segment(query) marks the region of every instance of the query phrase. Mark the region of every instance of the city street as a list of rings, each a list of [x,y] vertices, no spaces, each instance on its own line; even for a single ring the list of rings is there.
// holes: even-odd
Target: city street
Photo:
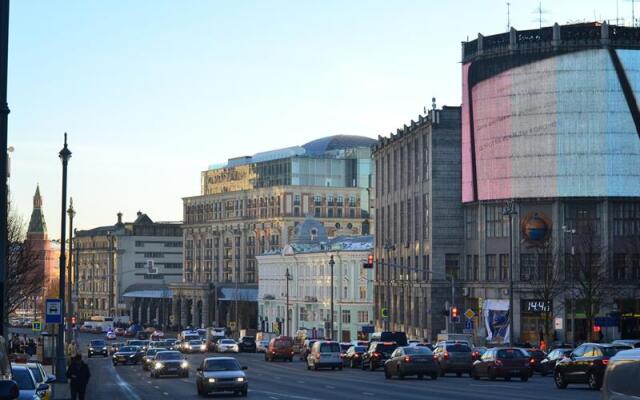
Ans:
[[[599,393],[587,390],[586,386],[579,385],[563,390],[556,389],[551,378],[537,375],[525,383],[515,380],[508,382],[499,380],[492,382],[486,380],[476,381],[467,376],[461,377],[449,376],[433,381],[427,378],[420,380],[413,378],[385,380],[382,371],[372,372],[346,368],[342,371],[308,371],[301,361],[266,363],[262,354],[242,354],[235,355],[241,364],[248,367],[249,397],[263,399],[296,399],[300,400],[315,399],[363,399],[382,398],[423,399],[428,398],[467,399],[471,400],[503,398],[536,400],[543,399],[574,399],[587,400],[600,398]],[[187,355],[190,362],[190,375],[189,379],[171,378],[151,379],[141,366],[119,366],[114,368],[109,359],[98,358],[86,359],[86,340],[94,336],[82,335],[83,357],[90,367],[92,375],[88,399],[110,399],[123,398],[135,400],[157,399],[165,397],[169,399],[196,399],[195,370],[205,355]],[[205,356],[216,356],[211,353]]]

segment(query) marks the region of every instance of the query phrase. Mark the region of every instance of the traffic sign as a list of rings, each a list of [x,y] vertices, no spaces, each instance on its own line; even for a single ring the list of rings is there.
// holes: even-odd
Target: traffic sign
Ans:
[[[229,324],[229,328],[233,330],[236,328],[236,322],[234,321],[230,321]]]
[[[375,329],[375,327],[371,325],[366,325],[362,326],[362,332],[367,334],[374,333]]]
[[[32,322],[32,331],[37,332],[41,331],[42,330],[42,326],[40,322],[36,321],[37,322]]]
[[[465,315],[467,319],[470,319],[474,317],[475,316],[475,312],[470,308],[466,310],[464,315]]]
[[[62,311],[62,299],[46,299],[45,307],[46,313],[45,323],[49,324],[63,324]]]
[[[467,319],[465,322],[465,326],[464,328],[465,330],[469,330],[473,331],[474,324],[472,319]]]
[[[388,318],[388,309],[386,308],[381,308],[380,313],[381,318]]]

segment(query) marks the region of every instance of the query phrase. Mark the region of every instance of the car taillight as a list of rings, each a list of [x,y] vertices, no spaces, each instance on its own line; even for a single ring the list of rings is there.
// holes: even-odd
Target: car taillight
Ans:
[[[340,358],[344,358],[345,356],[345,354],[344,353],[340,353]]]
[[[530,358],[529,363],[531,364],[535,364],[535,359],[534,358]]]
[[[477,352],[473,352],[472,355],[472,357],[474,360],[478,358],[479,357],[479,353]]]
[[[438,360],[438,356],[434,354],[433,356],[433,360],[436,361]]]
[[[607,366],[609,362],[609,359],[602,359],[601,361],[602,365],[603,365]]]
[[[446,352],[444,354],[444,359],[449,359],[449,354],[450,353]]]
[[[273,354],[276,354],[276,352],[274,351],[270,352]]]
[[[495,361],[495,365],[498,366],[502,366],[503,364],[504,363],[500,360],[498,359]]]
[[[410,356],[405,356],[404,358],[404,362],[407,363],[411,363],[412,360]]]
[[[382,355],[378,352],[374,352],[373,355],[373,357],[377,357],[376,358],[381,356]]]

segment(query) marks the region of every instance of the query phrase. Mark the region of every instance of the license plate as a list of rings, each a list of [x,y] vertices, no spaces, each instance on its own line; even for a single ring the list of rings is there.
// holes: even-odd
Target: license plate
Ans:
[[[511,370],[511,373],[514,374],[519,374],[520,372],[520,370],[519,369],[518,369]]]
[[[177,370],[177,368],[168,368],[167,371],[170,372],[176,372]]]

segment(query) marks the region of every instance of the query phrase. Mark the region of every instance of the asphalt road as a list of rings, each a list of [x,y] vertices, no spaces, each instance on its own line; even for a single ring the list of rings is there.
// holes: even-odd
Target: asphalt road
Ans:
[[[304,363],[296,359],[293,363],[278,362],[266,363],[262,354],[242,354],[235,355],[241,364],[248,367],[249,398],[277,400],[350,399],[396,398],[401,399],[419,399],[476,400],[501,398],[534,400],[547,399],[574,399],[587,400],[600,398],[599,392],[589,391],[585,385],[570,386],[567,390],[556,389],[551,377],[543,377],[536,375],[526,383],[515,380],[508,382],[499,380],[493,382],[485,380],[475,381],[467,376],[461,377],[449,376],[433,381],[428,378],[421,380],[413,378],[385,380],[382,370],[372,372],[346,368],[342,371],[308,371]],[[189,379],[169,378],[151,379],[141,366],[113,366],[110,359],[97,358],[87,359],[85,350],[85,361],[89,364],[92,375],[88,398],[99,400],[128,399],[132,400],[171,399],[197,399],[195,380],[195,368],[206,355],[187,355],[190,362],[190,375]],[[101,337],[88,335],[80,338],[82,348],[86,350],[86,339]],[[217,395],[214,397],[231,397],[231,395]]]

